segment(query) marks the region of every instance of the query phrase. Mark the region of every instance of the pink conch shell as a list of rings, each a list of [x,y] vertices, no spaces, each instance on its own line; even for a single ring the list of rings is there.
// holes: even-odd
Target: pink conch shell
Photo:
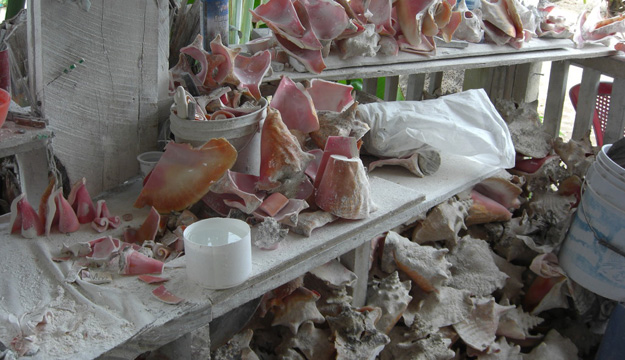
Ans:
[[[306,30],[300,21],[292,2],[289,0],[271,0],[266,3],[260,5],[253,10],[250,11],[256,21],[261,20],[266,23],[268,27],[275,31],[281,31],[295,37],[299,37],[303,36]]]
[[[321,110],[317,111],[319,123],[319,130],[311,132],[310,135],[315,144],[321,148],[324,148],[328,139],[333,136],[352,137],[357,141],[370,130],[370,126],[363,122],[356,117],[356,111],[358,103],[354,102],[351,106],[342,112],[338,112]]]
[[[169,280],[170,279],[161,277],[149,275],[141,275],[137,276],[137,278],[142,281],[148,284],[154,284],[161,283],[169,281]]]
[[[326,320],[317,308],[315,303],[319,298],[319,294],[306,288],[300,287],[289,295],[283,298],[272,302],[272,310],[274,313],[274,319],[271,326],[283,325],[289,328],[293,334],[297,334],[299,326],[306,321],[311,321],[317,323],[322,323]]]
[[[86,186],[86,178],[83,177],[80,181],[76,182],[73,186],[68,197],[68,201],[74,210],[80,224],[85,224],[93,221],[96,215],[96,209],[88,192]]]
[[[11,205],[11,212],[10,223],[11,233],[19,233],[26,238],[33,238],[40,235],[43,235],[44,231],[44,227],[39,217],[33,207],[28,203],[25,192],[14,199]]]
[[[529,331],[530,330],[544,321],[544,319],[530,314],[523,311],[522,307],[519,306],[503,314],[499,320],[497,331],[497,336],[504,336],[511,339],[523,340],[530,336]],[[510,304],[504,303],[504,306]]]
[[[429,246],[422,246],[390,230],[386,236],[382,261],[382,269],[387,272],[391,272],[398,268],[412,279],[419,288],[426,292],[433,292],[452,276],[450,272],[451,263],[446,260],[445,256],[449,250],[445,248],[439,249]]]
[[[339,36],[349,25],[349,19],[343,7],[334,1],[330,0],[296,0],[303,4],[307,11],[310,24],[314,33],[319,40],[331,40]]]
[[[118,216],[111,216],[107,206],[105,200],[97,200],[96,215],[94,219],[91,224],[94,229],[99,232],[102,232],[106,230],[110,227],[114,229],[118,228],[121,224],[121,218]]]
[[[53,194],[53,198],[55,209],[55,214],[53,217],[53,223],[50,225],[57,225],[58,229],[61,233],[69,233],[77,231],[80,227],[80,224],[76,215],[73,209],[67,200],[63,196],[62,188],[58,188]],[[46,233],[49,233],[48,224],[46,224]]]
[[[500,177],[492,177],[482,181],[474,187],[476,191],[496,201],[508,209],[517,209],[521,206],[520,196],[522,192],[521,188],[508,180]]]
[[[40,202],[38,208],[38,215],[42,224],[43,224],[45,230],[46,219],[47,213],[48,201],[52,193],[55,189],[56,182],[56,178],[53,176],[51,176],[49,182],[49,183],[41,197]]]
[[[353,86],[319,79],[314,79],[310,81],[310,86],[306,89],[313,101],[314,109],[318,111],[323,110],[342,112],[347,107],[353,104],[354,100],[351,94],[353,90]]]
[[[485,0],[481,2],[484,23],[488,22],[508,36],[513,38],[517,36],[517,32],[515,25],[510,17],[505,0],[493,0],[495,1]]]
[[[164,286],[165,285],[160,285],[160,286],[153,290],[152,293],[155,297],[164,302],[168,304],[176,305],[183,301],[184,301],[184,299],[177,296],[168,291]]]
[[[332,155],[341,155],[350,158],[355,158],[359,156],[359,152],[355,138],[347,136],[329,136],[324,143],[324,150],[313,178],[315,178],[314,185],[317,189],[323,177],[328,161]]]
[[[231,119],[236,117],[233,113],[226,110],[220,110],[213,112],[210,116],[210,120],[220,120]]]
[[[511,219],[512,213],[505,207],[499,203],[484,195],[475,190],[471,190],[471,197],[474,202],[469,211],[469,214],[465,220],[467,226],[492,222],[507,221]]]
[[[210,56],[203,48],[203,38],[201,34],[198,34],[192,43],[180,49],[180,56],[179,63],[175,66],[180,68],[183,72],[187,73],[197,81],[196,85],[204,84],[208,71],[208,64],[207,57]],[[188,55],[199,63],[201,68],[200,73],[194,74],[186,60],[183,55],[184,54]]]
[[[432,37],[421,34],[421,42],[417,45],[413,45],[409,43],[403,35],[400,35],[397,42],[401,51],[418,54],[425,55],[432,54],[436,52],[436,46]]]
[[[257,188],[261,190],[269,190],[282,192],[286,197],[294,197],[297,192],[301,182],[308,181],[304,171],[314,156],[303,152],[297,140],[288,130],[282,120],[279,112],[271,107],[269,107],[261,135],[261,153],[260,176]]]
[[[251,57],[247,57],[239,54],[235,57],[234,66],[234,74],[240,81],[240,87],[248,89],[249,91],[256,100],[260,100],[261,96],[259,86],[264,76],[266,75],[270,68],[271,62],[271,54],[267,49],[265,51],[258,53]]]
[[[308,133],[319,129],[319,124],[312,98],[305,88],[301,84],[293,82],[290,78],[283,76],[272,100],[270,106],[275,109],[279,110],[282,120],[287,127],[292,130],[298,130],[304,133]]]
[[[260,206],[259,209],[265,212],[269,216],[273,217],[288,204],[289,200],[282,193],[276,192],[267,197]]]
[[[346,305],[337,316],[328,316],[326,319],[335,337],[335,345],[337,353],[336,359],[366,359],[370,360],[375,359],[382,350],[390,341],[389,337],[385,334],[379,331],[375,326],[381,315],[381,309],[377,308],[365,307],[361,309],[355,309]]]
[[[312,73],[319,74],[326,68],[323,58],[321,49],[317,49],[313,50],[309,49],[302,49],[288,39],[277,34],[274,34],[278,43],[284,50],[288,54],[303,64],[307,70]]]
[[[500,317],[506,312],[512,310],[514,306],[506,307],[496,304],[494,297],[488,298],[478,298],[474,300],[474,308],[467,319],[453,325],[455,330],[465,343],[475,349],[482,351],[486,350],[496,339],[496,332]]]
[[[300,213],[298,217],[298,221],[295,227],[292,228],[292,231],[305,236],[310,237],[314,229],[322,227],[327,224],[332,222],[339,218],[329,212],[321,211],[312,212]]]
[[[484,35],[484,31],[481,26],[482,23],[479,17],[475,13],[471,11],[466,7],[465,0],[461,0],[461,2],[459,3],[457,11],[461,13],[461,18],[462,20],[453,36],[454,39],[462,40],[467,41],[473,43],[479,43],[482,39]]]
[[[307,152],[315,157],[314,158],[309,164],[305,170],[306,175],[308,175],[311,179],[314,182],[320,166],[324,151],[320,149],[314,149]]]
[[[414,230],[412,236],[412,240],[417,243],[422,244],[428,242],[444,240],[453,240],[454,244],[459,238],[458,234],[461,230],[466,229],[464,220],[467,215],[470,204],[468,200],[462,201],[451,198],[446,201],[436,206],[428,212],[426,218],[417,225]]]
[[[182,210],[200,200],[208,191],[211,185],[233,166],[237,156],[236,149],[224,138],[212,139],[199,148],[194,148],[187,144],[179,144],[171,142],[166,145],[165,151],[149,177],[134,205],[137,209],[148,205],[153,206],[158,211],[164,213]]]
[[[435,3],[435,0],[398,0],[395,4],[396,10],[397,11],[399,24],[407,43],[413,46],[418,46],[422,43],[421,23],[424,13],[431,5]]]
[[[367,218],[372,210],[371,192],[369,182],[363,164],[359,158],[350,158],[340,155],[331,155],[318,187],[315,199],[316,204],[322,209],[342,218],[349,219],[362,219]]]
[[[373,15],[367,20],[371,23],[375,24],[377,32],[383,35],[387,35],[391,36],[395,35],[396,31],[392,23],[391,17],[393,1],[391,0],[371,0],[368,9]]]
[[[157,210],[152,206],[148,215],[143,223],[138,230],[133,228],[128,228],[124,233],[124,238],[126,242],[131,243],[136,243],[141,244],[145,241],[153,241],[158,233],[160,221],[160,216]]]
[[[367,306],[382,308],[382,315],[376,324],[376,328],[387,335],[399,320],[413,298],[409,294],[411,287],[411,280],[400,281],[398,272],[396,271],[382,280],[373,279],[367,290]]]
[[[106,236],[89,242],[92,250],[90,254],[87,255],[87,258],[94,261],[109,261],[113,256],[117,254],[120,246],[120,242],[118,239],[114,239],[110,236]]]
[[[232,49],[223,45],[220,34],[216,34],[218,35],[211,41],[210,46],[213,57],[214,56],[222,55],[226,60],[216,66],[216,72],[213,77],[211,72],[207,74],[207,79],[211,77],[218,84],[226,83],[234,85],[239,85],[239,80],[234,76],[235,59],[241,50],[239,49]]]
[[[153,259],[129,247],[128,247],[120,254],[119,267],[119,273],[123,275],[159,274],[161,274],[164,267],[164,263],[158,260]]]
[[[451,13],[450,19],[447,25],[440,29],[439,33],[442,37],[445,42],[449,43],[452,39],[455,32],[456,32],[463,20],[463,13],[456,11]]]
[[[265,193],[254,190],[259,177],[254,175],[235,172],[228,170],[223,176],[210,187],[210,191],[207,195],[212,193],[216,194],[229,195],[231,196],[221,196],[222,201],[228,206],[237,208],[246,213],[249,214],[256,210],[262,204]],[[215,199],[217,197],[205,197],[206,200]]]
[[[289,226],[295,226],[299,222],[298,218],[301,211],[309,207],[308,203],[304,200],[300,199],[288,199],[288,201],[282,209],[272,216],[276,221],[282,224]],[[260,219],[265,219],[268,214],[257,211],[254,213],[254,217]]]
[[[465,236],[459,241],[457,246],[448,254],[447,258],[452,265],[451,271],[452,275],[449,285],[455,288],[469,290],[473,295],[480,296],[487,296],[491,294],[496,290],[504,287],[508,276],[500,270],[495,263],[489,245],[486,241]]]

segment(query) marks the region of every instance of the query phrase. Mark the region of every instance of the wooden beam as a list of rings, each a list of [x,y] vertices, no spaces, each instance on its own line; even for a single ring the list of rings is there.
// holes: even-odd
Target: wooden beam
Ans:
[[[397,97],[399,82],[399,76],[392,76],[390,77],[386,77],[385,81],[384,94],[384,100],[387,101],[394,101],[398,98]]]
[[[409,74],[407,82],[407,90],[405,98],[407,100],[421,100],[423,95],[423,91],[425,82],[425,74]]]
[[[157,148],[158,123],[168,118],[168,93],[169,1],[138,0],[131,3],[123,0],[92,0],[88,11],[83,10],[76,2],[33,1],[32,17],[36,22],[32,25],[34,57],[40,52],[42,65],[35,65],[37,95],[42,104],[43,116],[49,120],[51,130],[55,132],[54,151],[67,170],[71,183],[86,176],[89,191],[94,195],[117,186],[138,174],[137,154]],[[77,65],[72,71],[64,72],[73,64]],[[40,41],[35,37],[40,31]]]
[[[368,276],[370,268],[371,250],[371,242],[367,241],[361,245],[341,257],[341,261],[345,266],[356,274],[357,279],[354,285],[352,296],[352,306],[357,307],[363,307],[366,303],[368,280]]]
[[[434,94],[436,90],[441,88],[442,84],[443,74],[442,70],[438,72],[430,73],[429,76],[429,82],[428,91],[430,94]]]

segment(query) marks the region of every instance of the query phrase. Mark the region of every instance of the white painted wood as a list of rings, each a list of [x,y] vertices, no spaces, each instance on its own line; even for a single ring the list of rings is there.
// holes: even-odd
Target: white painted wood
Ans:
[[[407,89],[405,99],[408,100],[420,100],[422,99],[425,81],[425,76],[424,72],[419,74],[409,74],[407,81]]]
[[[35,33],[41,32],[40,40],[34,37],[31,48],[41,51],[42,67],[36,69],[38,95],[43,104],[43,112],[56,136],[54,147],[56,154],[67,170],[71,182],[85,176],[89,190],[93,194],[115,187],[138,173],[137,155],[142,152],[155,149],[159,119],[167,119],[168,62],[169,2],[164,0],[117,1],[92,0],[89,11],[82,10],[76,2],[42,1],[31,1]],[[75,69],[66,74],[62,71],[73,64],[77,64]]]
[[[615,78],[612,87],[612,92],[610,98],[610,111],[608,117],[608,123],[607,123],[604,135],[604,144],[610,144],[615,142],[622,138],[625,130],[625,72],[622,77]]]
[[[391,77],[386,77],[385,81],[384,94],[384,100],[387,101],[394,101],[398,98],[397,97],[399,82],[399,76],[389,76]]]
[[[43,62],[41,32],[41,1],[32,0],[28,0],[27,13],[27,17],[28,59],[29,88],[31,92],[31,96],[37,100],[30,106],[34,109],[39,109],[40,105],[38,101],[43,91]]]
[[[476,51],[472,52],[467,49],[454,49],[463,52],[465,57],[457,56],[450,56],[440,53],[434,56],[427,57],[411,54],[410,62],[401,62],[385,64],[374,63],[370,65],[364,65],[360,67],[349,62],[343,62],[344,68],[327,68],[321,74],[288,72],[275,72],[270,76],[263,78],[265,82],[280,80],[280,76],[287,75],[295,81],[322,77],[328,80],[336,80],[369,77],[379,77],[401,75],[407,75],[419,73],[428,73],[455,69],[455,70],[483,68],[512,65],[530,62],[551,61],[584,58],[594,58],[612,55],[616,53],[613,49],[600,45],[588,45],[581,49],[574,49],[571,41],[565,42],[554,41],[554,47],[543,49],[539,51],[515,52],[510,53],[503,47],[489,51]],[[472,44],[478,46],[487,44]],[[559,43],[564,48],[558,48]]]
[[[46,147],[40,148],[24,152],[17,153],[15,156],[19,167],[19,173],[22,191],[22,192],[27,194],[28,201],[34,205],[38,205],[43,194],[48,185],[48,152]]]
[[[483,89],[488,94],[490,93],[493,75],[494,68],[490,67],[486,67],[482,68],[469,69],[465,70],[463,86],[463,90],[478,89]]]
[[[576,115],[572,135],[572,139],[579,140],[586,137],[591,127],[595,109],[597,92],[600,80],[601,73],[597,70],[589,68],[584,68],[583,72],[576,111]]]
[[[353,288],[352,299],[352,305],[355,307],[361,307],[366,304],[368,281],[371,262],[371,241],[368,241],[347,253],[341,257],[341,262],[349,269],[356,274],[357,278]]]
[[[443,74],[442,70],[438,72],[430,73],[429,75],[428,92],[433,95],[436,91],[436,90],[440,89],[442,85]]]
[[[560,129],[560,124],[562,116],[564,102],[567,95],[567,83],[569,68],[569,61],[566,60],[552,62],[550,72],[550,76],[544,114],[543,121],[543,130],[550,135],[555,138],[558,136]]]

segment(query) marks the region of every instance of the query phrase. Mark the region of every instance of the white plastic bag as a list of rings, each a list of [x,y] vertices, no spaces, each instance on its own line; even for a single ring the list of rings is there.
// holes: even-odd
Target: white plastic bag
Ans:
[[[371,129],[364,137],[364,145],[367,152],[373,155],[384,157],[402,157],[411,155],[426,145],[430,145],[441,152],[464,156],[484,164],[504,168],[514,167],[515,159],[515,151],[507,125],[496,110],[483,89],[465,91],[431,100],[384,102],[357,105],[357,117],[368,124]]]

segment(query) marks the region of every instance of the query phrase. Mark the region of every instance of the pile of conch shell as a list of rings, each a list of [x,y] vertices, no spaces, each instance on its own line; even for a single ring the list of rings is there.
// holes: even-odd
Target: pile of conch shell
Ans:
[[[499,103],[507,122],[524,122],[510,128],[519,130],[513,137],[529,155],[520,152],[517,167],[501,173],[431,209],[415,223],[406,224],[375,238],[365,306],[356,308],[351,297],[357,277],[336,259],[308,273],[301,279],[270,293],[242,334],[254,334],[241,350],[245,359],[503,359],[560,359],[593,358],[613,302],[593,294],[573,282],[558,264],[557,250],[564,237],[579,195],[579,183],[572,182],[594,157],[592,149],[583,142],[557,140],[549,143],[533,145],[525,136],[536,138],[531,130],[535,123],[531,112]],[[545,161],[530,156],[554,159],[559,161]],[[225,359],[214,352],[214,359]]]

